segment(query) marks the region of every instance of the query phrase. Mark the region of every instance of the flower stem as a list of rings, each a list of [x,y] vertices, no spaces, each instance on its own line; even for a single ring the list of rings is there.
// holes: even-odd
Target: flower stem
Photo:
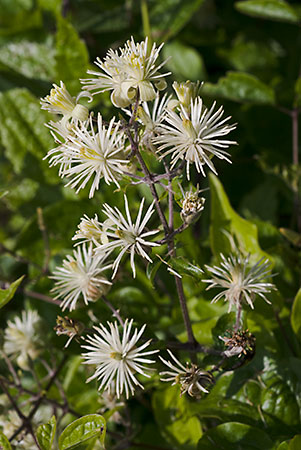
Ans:
[[[236,320],[234,328],[234,331],[237,332],[241,326],[241,320],[242,306],[240,301],[239,304],[239,305],[237,309]]]
[[[103,301],[109,309],[113,312],[113,316],[116,317],[119,322],[121,326],[124,326],[124,322],[120,315],[119,310],[116,310],[109,300],[103,295],[102,298]]]

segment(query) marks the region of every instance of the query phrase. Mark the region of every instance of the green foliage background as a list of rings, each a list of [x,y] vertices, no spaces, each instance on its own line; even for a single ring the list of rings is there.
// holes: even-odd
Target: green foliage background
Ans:
[[[158,377],[146,384],[146,392],[129,401],[134,442],[161,448],[191,450],[277,449],[282,450],[300,448],[300,430],[301,330],[300,258],[301,235],[300,202],[298,189],[300,169],[292,160],[293,137],[291,112],[298,114],[301,103],[301,9],[298,1],[268,0],[229,1],[217,0],[151,0],[147,1],[69,0],[62,5],[60,0],[0,0],[0,250],[0,279],[3,289],[20,277],[26,275],[9,304],[11,292],[0,291],[1,327],[26,305],[37,309],[45,322],[45,339],[50,340],[54,355],[60,360],[64,339],[56,337],[53,328],[59,308],[29,295],[33,291],[48,295],[52,285],[46,274],[38,277],[45,262],[45,244],[38,221],[37,208],[41,208],[51,250],[49,265],[50,272],[71,249],[71,239],[82,214],[93,216],[103,202],[112,200],[113,187],[104,185],[91,201],[86,190],[77,195],[59,179],[55,168],[50,169],[43,157],[54,144],[45,124],[51,117],[40,109],[39,99],[48,93],[52,84],[63,80],[73,95],[80,90],[79,78],[83,78],[97,56],[103,57],[108,48],[119,46],[132,35],[139,40],[149,33],[157,43],[165,42],[163,57],[172,56],[167,68],[174,71],[170,81],[205,80],[201,96],[209,106],[215,98],[239,125],[232,137],[240,144],[231,151],[233,165],[216,160],[219,177],[194,177],[203,189],[210,184],[204,215],[180,237],[182,257],[200,267],[229,250],[227,240],[220,230],[225,228],[235,236],[241,248],[259,259],[263,254],[269,257],[277,274],[274,281],[279,291],[270,295],[272,307],[257,300],[255,310],[245,312],[245,324],[257,339],[256,356],[248,365],[220,376],[210,395],[200,401],[180,397],[177,388],[159,384]],[[172,278],[161,266],[158,271],[161,284],[153,283],[150,267],[148,276],[140,268],[136,281],[132,280],[126,265],[110,293],[111,302],[140,325],[147,318],[149,336],[162,341],[186,338]],[[201,344],[211,345],[215,343],[221,327],[232,321],[223,303],[212,304],[198,273],[192,273],[178,263],[177,269],[184,272],[184,285],[196,337]],[[64,371],[64,385],[71,407],[83,415],[95,413],[98,409],[96,384],[85,385],[88,370],[80,364],[78,344],[73,343],[67,351],[70,357]],[[116,113],[105,93],[94,100],[92,107],[108,119]],[[101,322],[111,318],[103,303],[93,305],[93,313]],[[151,199],[146,187],[128,189],[135,207],[142,194]],[[86,308],[72,314],[89,326],[90,319]],[[114,205],[122,205],[122,194],[113,193]],[[55,399],[58,394],[54,387],[50,393]],[[5,365],[0,361],[1,372],[5,373]],[[73,417],[67,416],[65,426]]]

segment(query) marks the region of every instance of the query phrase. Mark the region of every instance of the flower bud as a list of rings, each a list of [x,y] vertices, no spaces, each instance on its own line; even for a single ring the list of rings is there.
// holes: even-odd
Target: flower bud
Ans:
[[[181,218],[185,223],[190,224],[196,221],[199,217],[204,208],[205,198],[197,196],[200,192],[198,188],[194,193],[192,190],[185,192],[182,202]]]
[[[184,107],[185,109],[189,110],[190,104],[191,104],[191,100],[193,100],[197,97],[200,86],[200,83],[198,82],[195,83],[188,80],[184,83],[179,83],[175,81],[173,84],[173,87],[175,91],[179,101]]]
[[[77,119],[81,121],[85,121],[88,119],[89,115],[89,110],[85,106],[78,104],[74,107],[74,108],[71,114],[73,118]]]

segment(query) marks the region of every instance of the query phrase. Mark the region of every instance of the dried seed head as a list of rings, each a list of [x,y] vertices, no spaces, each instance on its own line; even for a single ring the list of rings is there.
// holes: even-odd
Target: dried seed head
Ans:
[[[256,339],[254,335],[247,330],[242,330],[237,332],[232,332],[231,336],[218,336],[224,343],[227,348],[228,349],[224,351],[224,355],[228,357],[237,356],[240,358],[243,356],[251,359],[254,355],[256,346]]]

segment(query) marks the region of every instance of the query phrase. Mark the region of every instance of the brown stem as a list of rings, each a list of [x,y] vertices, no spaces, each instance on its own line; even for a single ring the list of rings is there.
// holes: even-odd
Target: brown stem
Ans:
[[[194,336],[190,319],[185,296],[181,279],[176,276],[175,277],[175,281],[178,294],[181,308],[184,321],[186,330],[187,331],[188,341],[192,346],[192,347],[195,345],[196,341]]]
[[[44,390],[39,394],[39,398],[37,399],[36,403],[30,412],[30,413],[27,419],[29,421],[31,420],[38,409],[44,398],[54,382],[59,373],[62,369],[68,357],[69,356],[65,355],[62,360],[61,362],[51,375],[51,377]]]
[[[185,223],[183,223],[183,224],[171,233],[170,234],[166,236],[162,239],[158,241],[155,242],[159,244],[164,244],[171,240],[178,234],[185,230],[187,227],[188,229],[189,224]]]
[[[40,394],[37,392],[35,392],[24,387],[23,386],[16,383],[1,376],[0,375],[0,379],[10,386],[11,386],[19,390],[19,392],[30,395],[32,397],[31,402],[32,400],[34,401],[38,399]],[[68,412],[76,417],[80,417],[81,415],[77,412],[75,411],[67,405],[58,402],[58,401],[51,399],[47,397],[43,397],[43,402],[45,402],[57,408],[60,408],[64,413]]]
[[[0,351],[0,354],[6,363],[7,366],[9,370],[13,377],[14,381],[17,387],[21,385],[21,381],[19,376],[15,370],[10,360],[6,354],[5,355],[4,351]]]
[[[30,297],[38,299],[44,301],[48,303],[55,304],[59,306],[60,306],[61,302],[60,300],[56,300],[49,296],[26,289],[25,291],[24,289],[24,294],[29,296]]]
[[[163,226],[165,233],[165,234],[169,234],[169,227],[167,221],[163,212],[160,204],[159,199],[152,176],[145,163],[141,154],[137,151],[136,155],[143,172],[144,172],[146,181],[149,187],[155,202],[155,206],[161,222]]]
[[[116,317],[119,322],[121,326],[124,326],[124,322],[120,315],[119,310],[116,310],[109,300],[104,295],[101,297],[103,301],[109,309],[113,312],[113,316]]]
[[[215,348],[206,347],[198,343],[196,343],[192,345],[188,342],[184,343],[180,342],[168,342],[167,344],[168,348],[172,348],[178,350],[186,350],[190,352],[199,353],[211,354],[212,355],[221,356],[223,352],[218,350],[213,349]]]
[[[174,210],[173,206],[174,196],[172,188],[172,178],[171,173],[169,169],[168,163],[166,163],[164,159],[162,160],[165,170],[168,181],[168,207],[169,219],[168,223],[169,227],[169,233],[172,234],[174,227]]]
[[[1,376],[0,380],[0,384],[1,388],[8,398],[12,405],[14,409],[15,410],[22,421],[26,420],[26,418],[20,410],[14,399],[11,395],[4,382],[3,378]]]

